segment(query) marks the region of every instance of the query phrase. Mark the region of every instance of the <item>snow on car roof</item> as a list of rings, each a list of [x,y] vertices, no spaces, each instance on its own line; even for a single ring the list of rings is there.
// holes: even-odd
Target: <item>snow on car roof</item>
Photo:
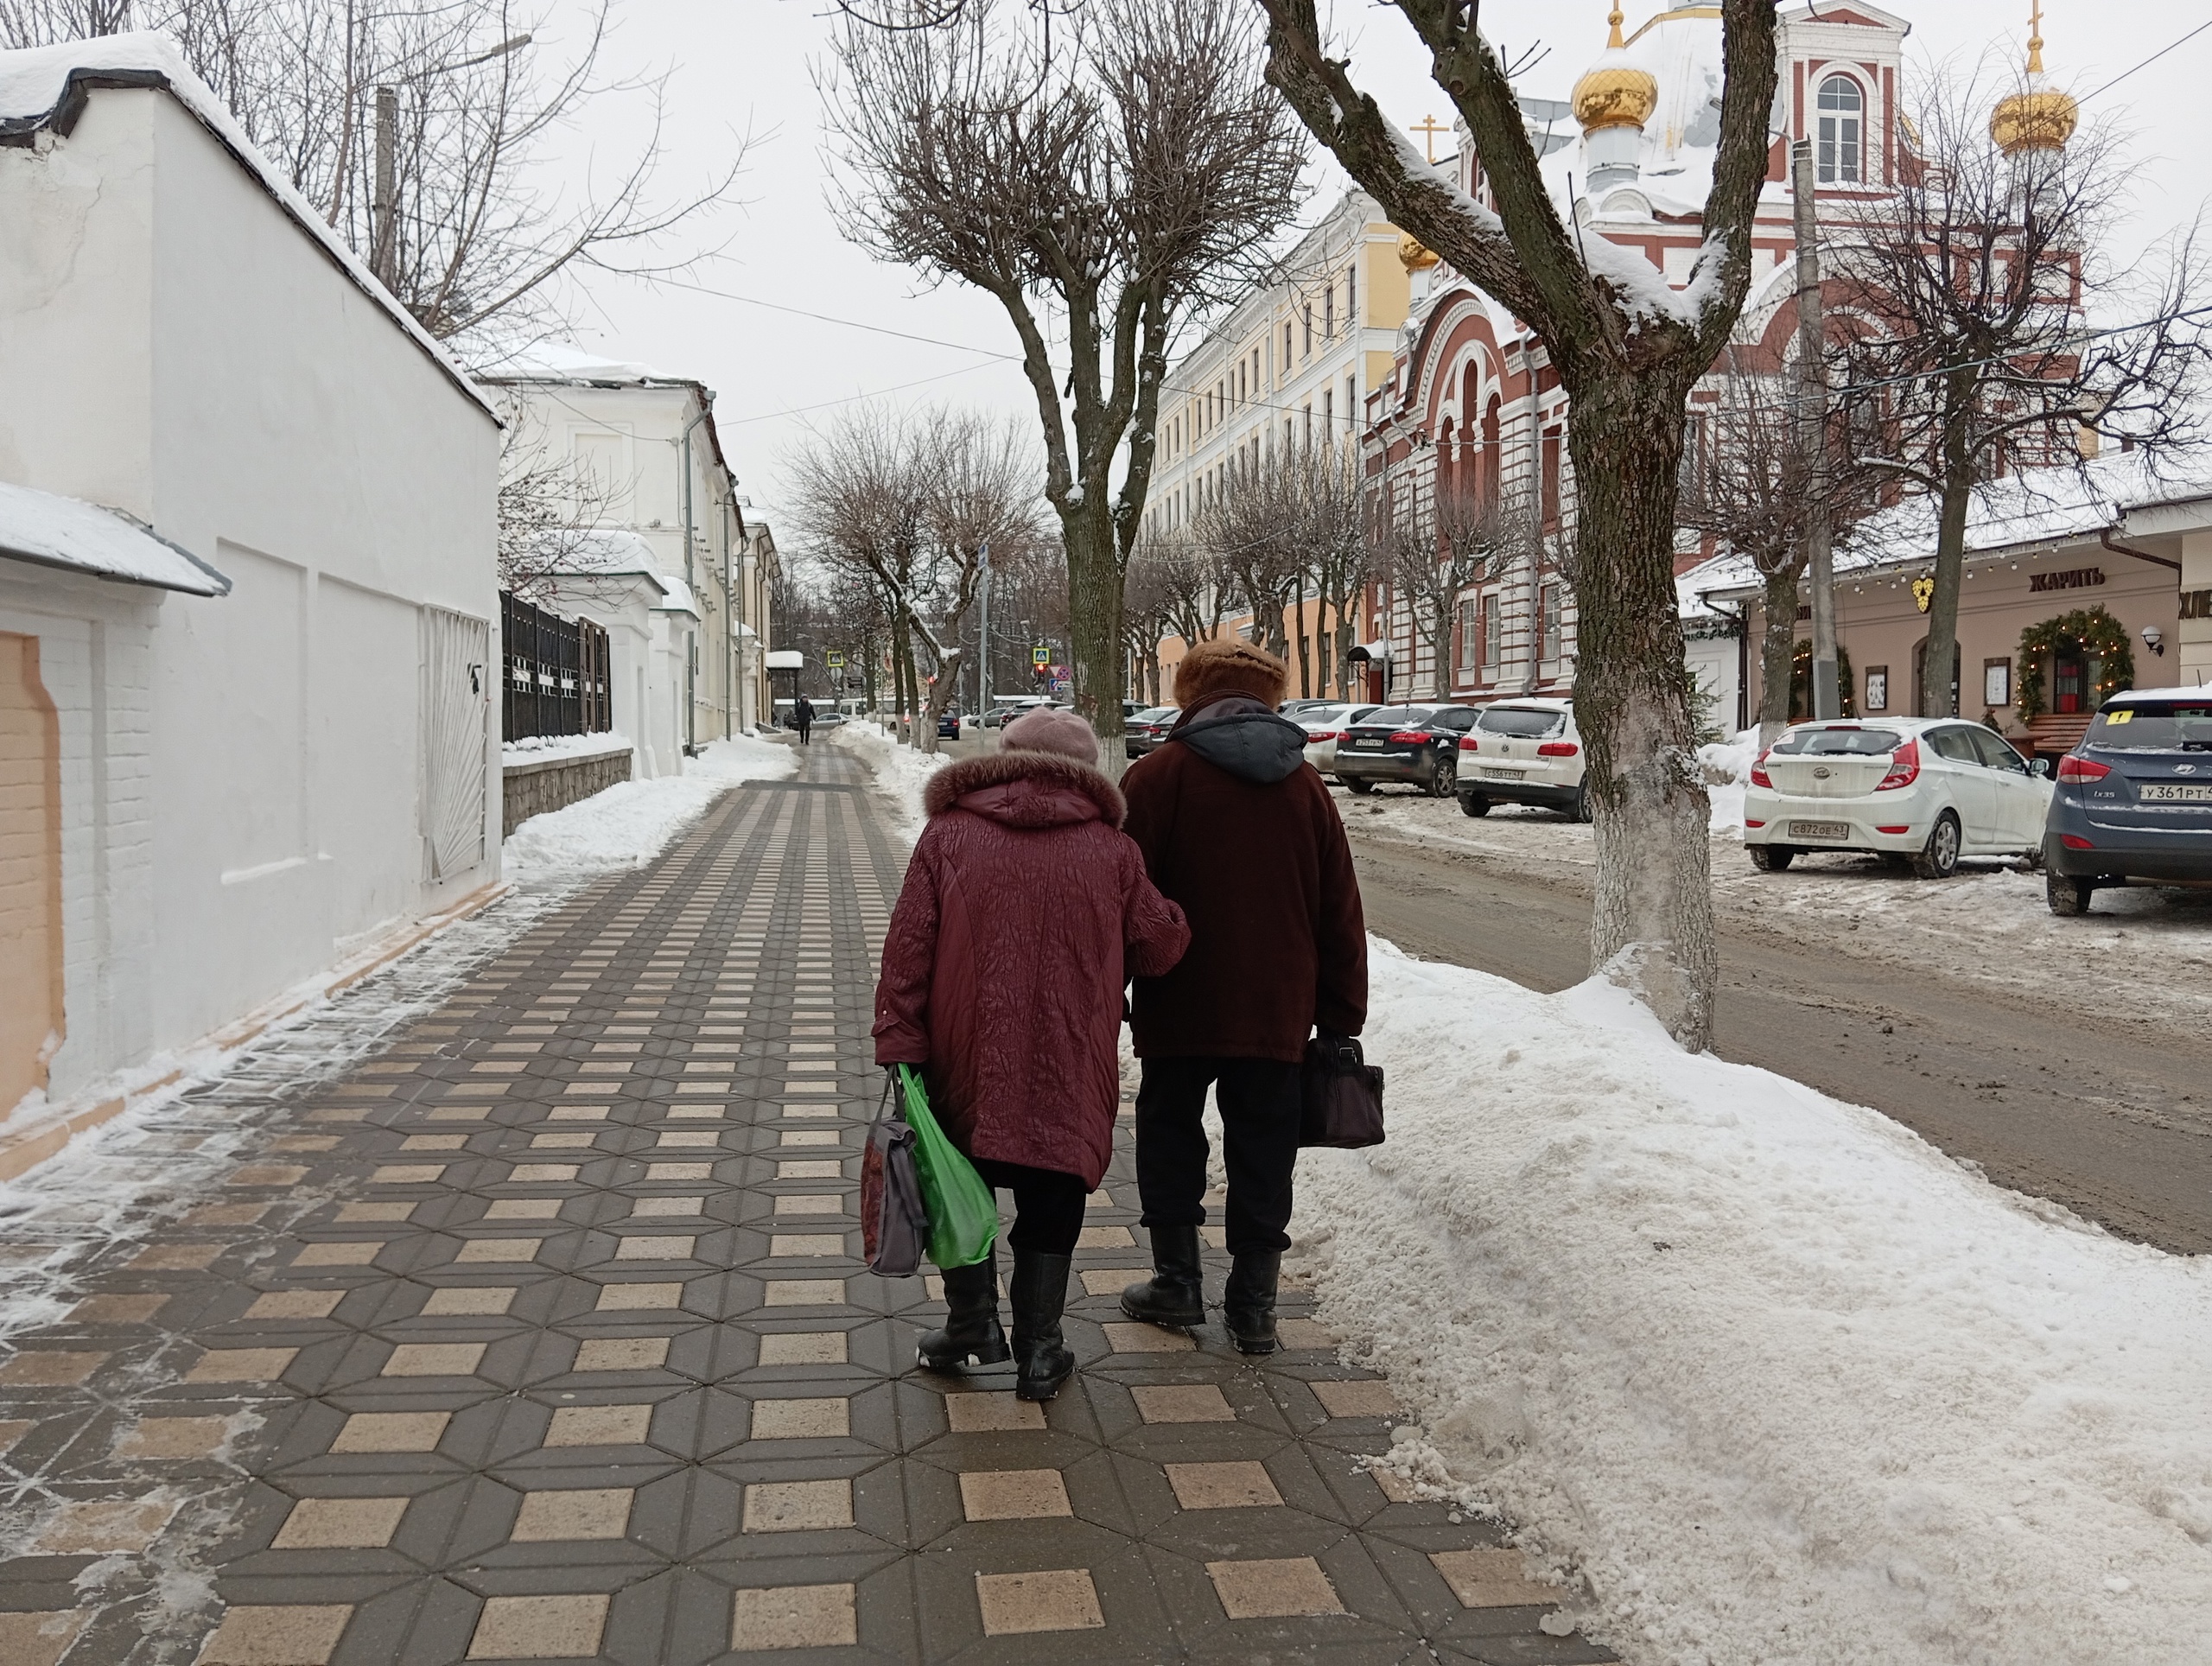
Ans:
[[[2115,702],[2202,700],[2212,697],[2212,686],[2200,684],[2120,691],[2107,697],[2105,703],[2108,705]]]

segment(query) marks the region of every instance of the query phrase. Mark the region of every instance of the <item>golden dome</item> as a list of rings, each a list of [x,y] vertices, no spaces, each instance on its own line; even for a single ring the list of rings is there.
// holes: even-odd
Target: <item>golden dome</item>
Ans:
[[[1408,273],[1432,269],[1439,264],[1440,257],[1409,233],[1402,233],[1398,244],[1398,252],[1402,264]]]
[[[2031,25],[2025,88],[2000,100],[1993,110],[1988,124],[1992,138],[2004,155],[2011,156],[2024,151],[2063,150],[2078,124],[2078,104],[2069,94],[2044,85],[2040,29],[2040,0],[2037,1]]]
[[[1571,94],[1574,117],[1586,134],[1609,127],[1642,128],[1656,109],[1659,91],[1654,76],[1626,61],[1621,27],[1624,15],[1617,5],[1609,13],[1610,33],[1605,55],[1577,81]]]

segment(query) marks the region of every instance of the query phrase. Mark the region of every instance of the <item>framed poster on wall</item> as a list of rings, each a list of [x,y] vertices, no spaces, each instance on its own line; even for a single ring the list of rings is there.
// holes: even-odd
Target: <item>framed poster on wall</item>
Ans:
[[[1871,712],[1887,710],[1887,666],[1869,666],[1865,672],[1865,708]]]
[[[1984,700],[1986,705],[1993,708],[2001,708],[2012,704],[2011,674],[2012,669],[2010,658],[1992,658],[1985,660],[1984,676],[1985,681]]]

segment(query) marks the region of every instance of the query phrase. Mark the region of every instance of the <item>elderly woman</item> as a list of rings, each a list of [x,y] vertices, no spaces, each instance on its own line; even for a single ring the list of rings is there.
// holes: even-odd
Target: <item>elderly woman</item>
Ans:
[[[1089,1192],[1097,1188],[1109,1160],[1120,1091],[1118,1040],[1127,979],[1168,972],[1190,940],[1183,912],[1151,885],[1139,849],[1121,830],[1126,810],[1119,791],[1097,767],[1097,743],[1089,726],[1067,711],[1039,709],[1006,727],[1003,750],[951,764],[931,779],[925,799],[929,820],[916,844],[885,942],[874,1024],[878,1064],[919,1066],[943,1127],[988,1184],[1014,1192],[1011,1351],[999,1321],[995,1259],[944,1272],[948,1324],[921,1337],[917,1363],[936,1371],[1015,1360],[1017,1395],[1027,1401],[1052,1399],[1074,1369],[1060,1328],[1068,1277]]]

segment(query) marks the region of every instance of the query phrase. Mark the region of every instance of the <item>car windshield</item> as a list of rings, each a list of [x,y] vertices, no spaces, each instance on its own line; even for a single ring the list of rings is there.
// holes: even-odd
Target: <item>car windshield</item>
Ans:
[[[1136,711],[1128,720],[1131,723],[1142,724],[1156,722],[1169,708],[1147,708]]]
[[[2095,716],[2087,737],[2088,745],[2101,749],[2212,751],[2212,696],[2203,701],[2165,701],[2133,706],[2107,706]]]
[[[1381,707],[1371,709],[1361,714],[1356,721],[1373,726],[1387,726],[1402,728],[1423,727],[1433,718],[1437,709],[1424,707]]]
[[[1771,749],[1775,754],[1815,756],[1878,756],[1895,752],[1904,737],[1897,731],[1874,728],[1826,728],[1795,730],[1783,736]]]
[[[1482,711],[1477,726],[1482,733],[1532,739],[1556,733],[1564,727],[1564,713],[1534,708],[1491,707]]]

